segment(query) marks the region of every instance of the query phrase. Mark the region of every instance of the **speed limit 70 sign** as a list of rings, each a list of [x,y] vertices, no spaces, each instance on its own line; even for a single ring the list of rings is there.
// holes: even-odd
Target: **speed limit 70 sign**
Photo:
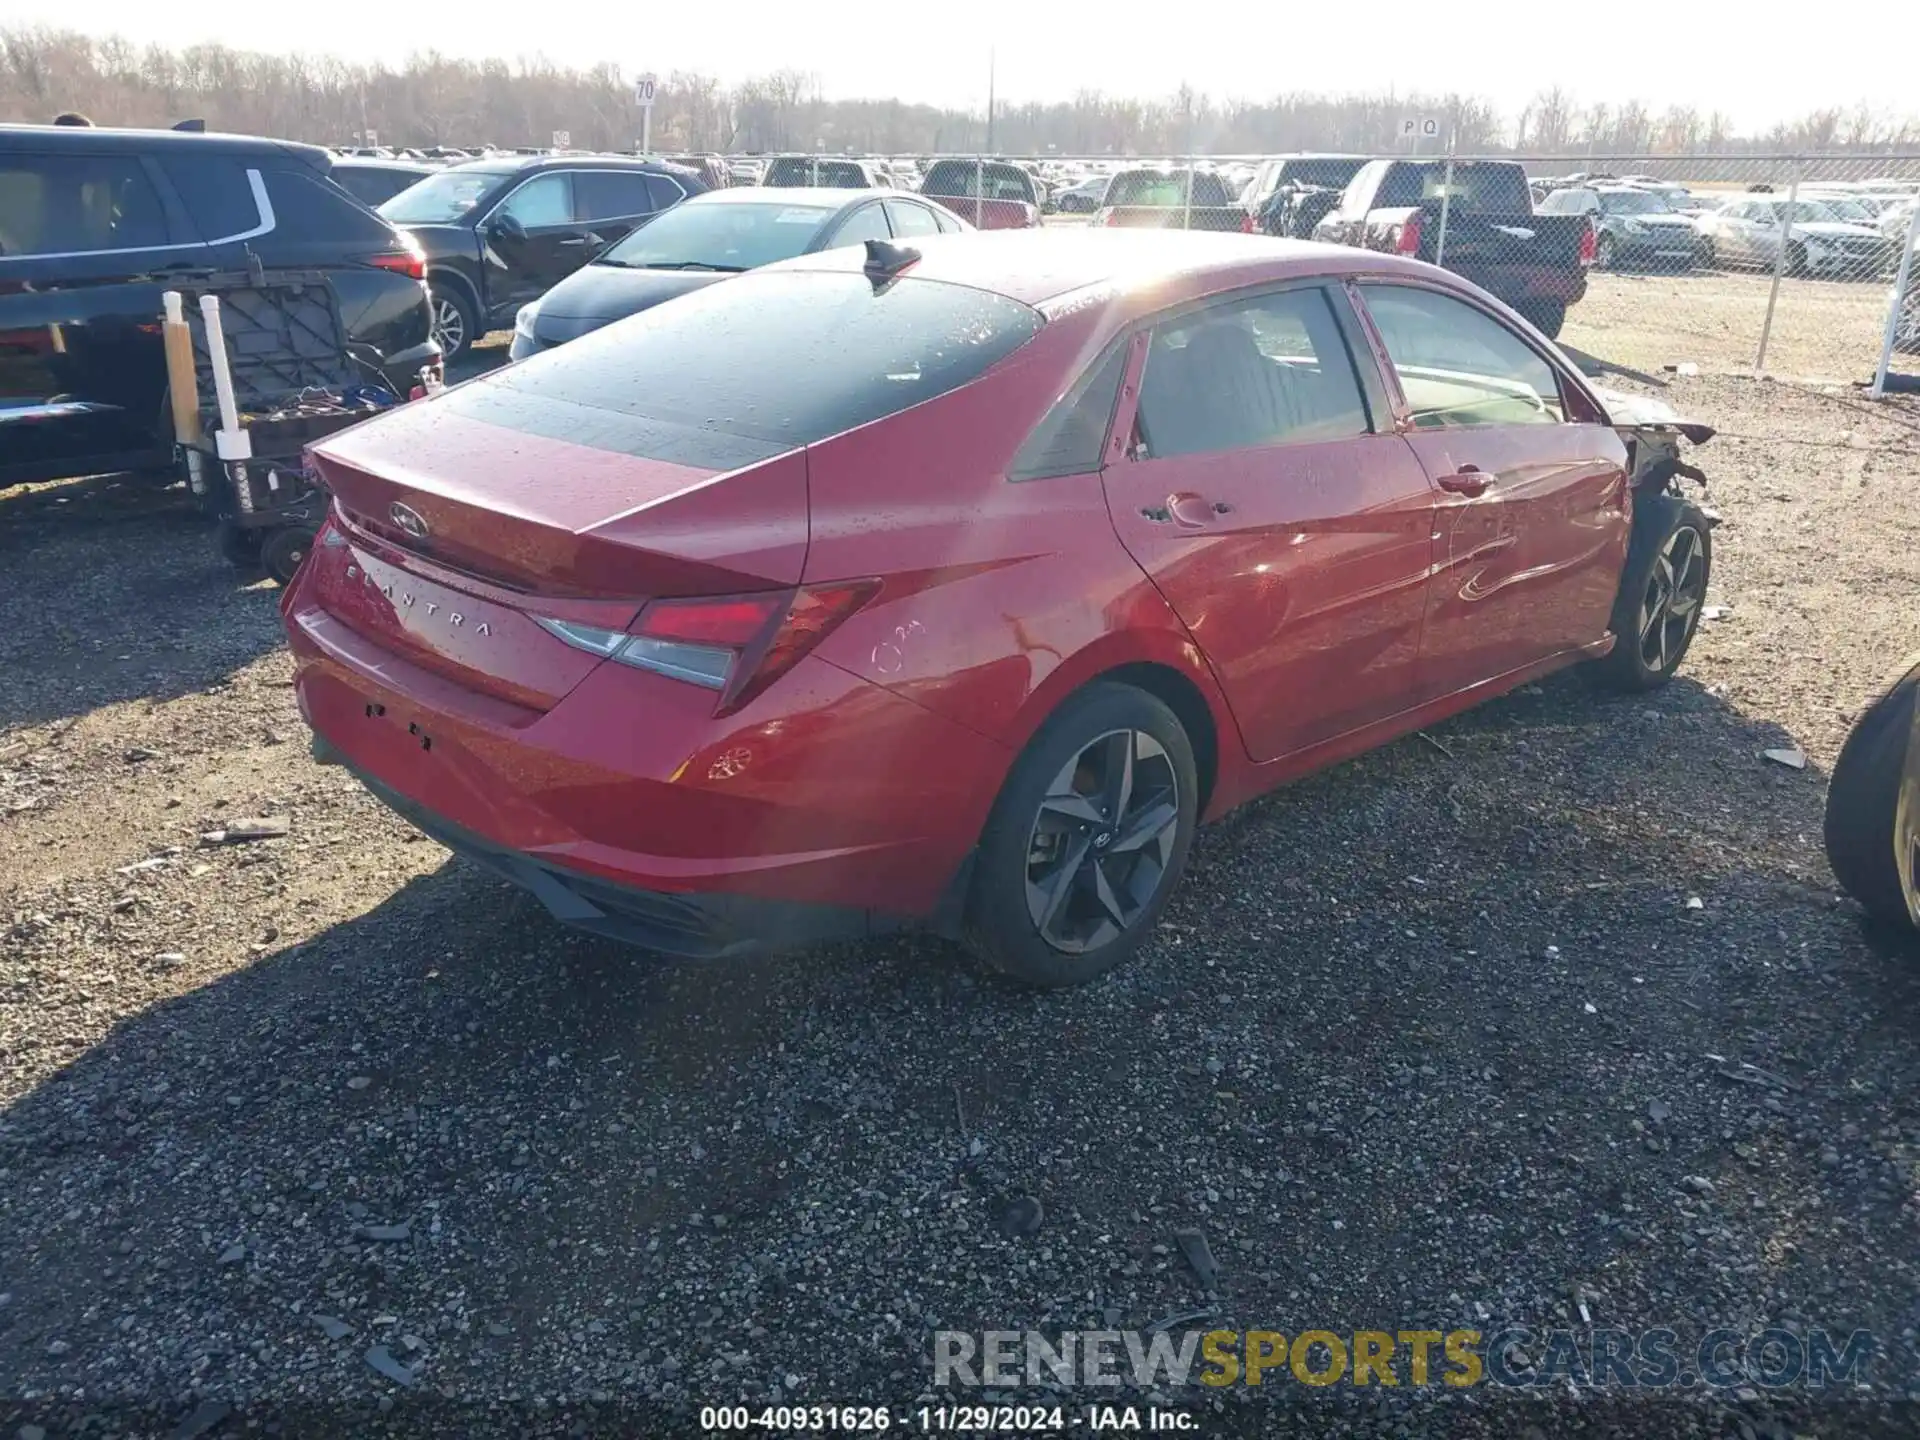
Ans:
[[[657,86],[657,76],[648,73],[636,80],[634,90],[635,103],[643,109],[650,108],[655,104]]]

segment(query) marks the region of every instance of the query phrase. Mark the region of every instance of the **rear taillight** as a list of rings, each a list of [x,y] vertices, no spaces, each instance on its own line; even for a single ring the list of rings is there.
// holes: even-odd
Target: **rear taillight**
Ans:
[[[1587,227],[1581,238],[1578,255],[1579,263],[1583,266],[1592,266],[1597,260],[1597,234],[1590,219]]]
[[[775,682],[878,591],[878,581],[862,581],[740,596],[660,600],[649,604],[626,633],[543,617],[537,622],[568,645],[600,656],[721,692],[717,713],[725,715],[740,708]]]
[[[1102,208],[1096,212],[1091,223],[1097,226],[1113,226],[1115,222],[1115,211],[1110,208]]]
[[[1415,211],[1398,229],[1395,247],[1396,253],[1405,256],[1417,257],[1422,236],[1423,220],[1421,213]]]
[[[416,245],[401,253],[374,255],[370,262],[377,268],[402,274],[415,281],[424,281],[426,277],[425,255]]]

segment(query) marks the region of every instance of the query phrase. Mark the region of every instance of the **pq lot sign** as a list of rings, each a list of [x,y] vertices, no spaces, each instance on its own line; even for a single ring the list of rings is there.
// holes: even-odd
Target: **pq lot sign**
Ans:
[[[1426,116],[1403,116],[1399,123],[1399,138],[1412,140],[1437,139],[1441,132],[1441,123],[1438,117]]]

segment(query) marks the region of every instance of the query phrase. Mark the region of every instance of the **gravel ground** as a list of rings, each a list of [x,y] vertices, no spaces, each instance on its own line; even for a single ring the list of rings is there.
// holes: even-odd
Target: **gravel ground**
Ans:
[[[1014,991],[942,943],[914,937],[726,966],[672,965],[555,927],[533,901],[453,860],[306,754],[269,588],[235,579],[198,523],[151,494],[52,488],[0,501],[0,1435],[236,1432],[271,1419],[281,1433],[674,1433],[702,1401],[911,1402],[929,1389],[932,1329],[1138,1326],[1215,1303],[1221,1325],[1343,1329],[1594,1325],[1873,1330],[1881,1346],[1852,1394],[1670,1392],[1633,1399],[1284,1386],[1181,1398],[1214,1433],[1549,1434],[1902,1435],[1919,1318],[1917,973],[1836,891],[1818,845],[1825,772],[1864,693],[1920,639],[1920,414],[1753,381],[1698,378],[1671,395],[1729,433],[1702,453],[1723,510],[1709,624],[1680,680],[1652,699],[1602,699],[1563,676],[1259,802],[1206,833],[1157,939],[1125,973],[1064,996]],[[237,818],[282,815],[285,838],[204,846]],[[1203,1229],[1220,1272],[1205,1294],[1173,1234]],[[1797,773],[1759,758],[1790,743],[1811,757]]]
[[[1691,362],[1706,372],[1751,372],[1757,355],[1773,278],[1769,274],[1701,269],[1681,274],[1594,270],[1586,297],[1570,310],[1562,338],[1567,344],[1640,370],[1657,373],[1666,365]],[[1871,379],[1878,361],[1891,289],[1888,284],[1785,278],[1782,282],[1765,360],[1768,374],[1846,384]],[[1912,357],[1896,357],[1895,369],[1912,369]]]

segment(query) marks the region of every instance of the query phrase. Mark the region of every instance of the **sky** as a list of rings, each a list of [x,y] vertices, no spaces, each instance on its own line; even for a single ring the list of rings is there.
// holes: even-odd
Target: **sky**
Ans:
[[[1704,0],[1578,4],[1481,0],[1469,7],[1409,0],[1284,8],[1219,0],[1112,0],[1100,5],[974,0],[954,10],[844,3],[829,10],[782,0],[729,0],[724,8],[584,5],[542,9],[496,0],[464,0],[456,5],[274,6],[255,0],[195,0],[187,6],[158,6],[147,0],[96,0],[62,8],[37,0],[0,0],[0,25],[43,24],[178,46],[211,39],[248,50],[329,52],[349,60],[399,62],[428,47],[472,59],[534,55],[581,67],[612,59],[628,74],[697,70],[730,82],[785,66],[811,72],[829,98],[890,97],[982,110],[991,50],[1002,101],[1066,99],[1083,87],[1143,97],[1169,96],[1184,83],[1218,98],[1266,98],[1282,90],[1335,93],[1457,90],[1490,98],[1511,118],[1535,92],[1557,83],[1583,101],[1640,99],[1656,111],[1676,102],[1726,112],[1747,132],[1821,108],[1859,103],[1920,114],[1920,7],[1903,0],[1834,8],[1834,24],[1811,23],[1800,6]]]

